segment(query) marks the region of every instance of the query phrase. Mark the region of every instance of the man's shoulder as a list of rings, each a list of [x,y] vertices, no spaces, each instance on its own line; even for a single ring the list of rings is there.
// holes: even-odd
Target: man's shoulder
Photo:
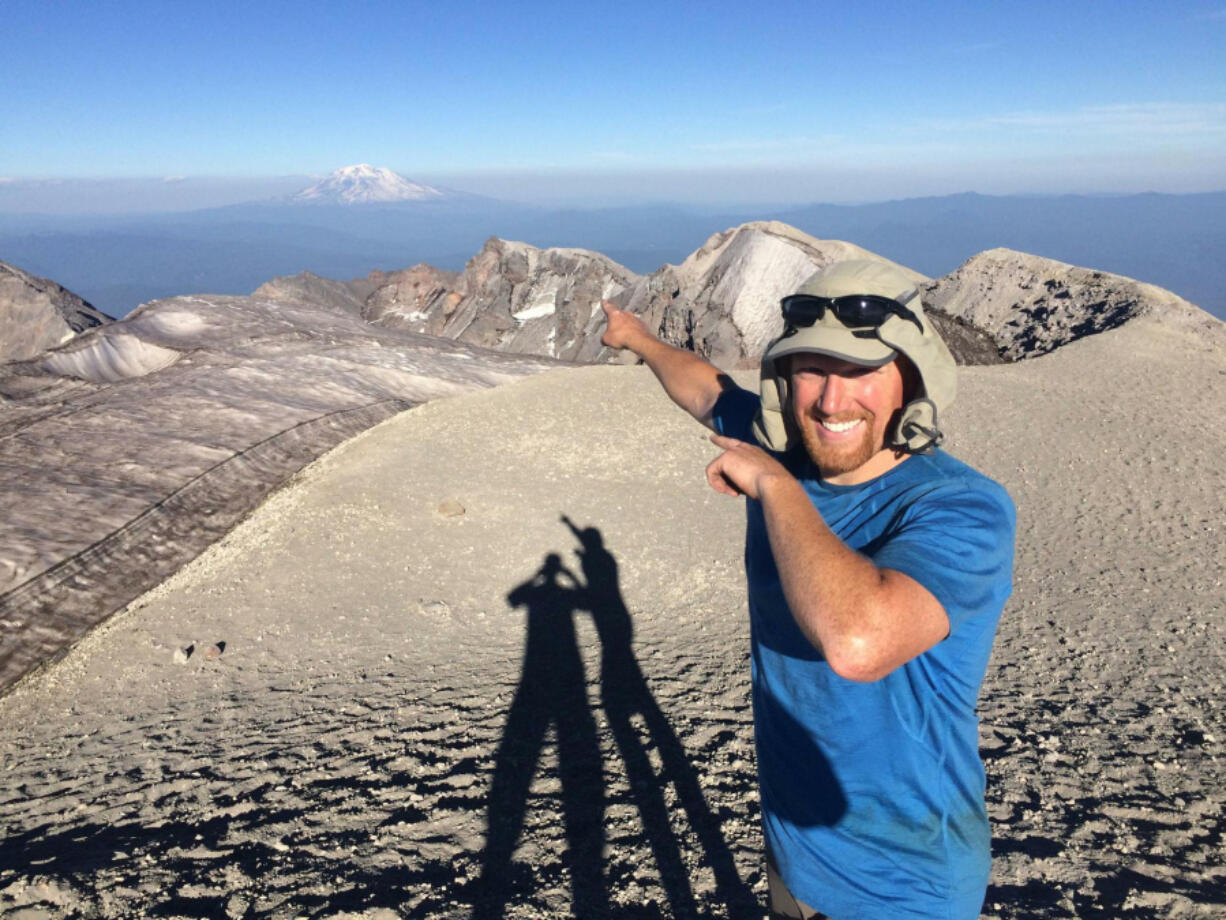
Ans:
[[[1016,515],[1015,506],[1008,492],[999,482],[942,449],[937,449],[929,453],[913,456],[899,468],[907,468],[908,477],[925,497],[957,499],[963,501],[975,498],[996,505],[1012,520]]]
[[[712,408],[711,417],[716,430],[721,434],[752,443],[756,442],[752,429],[753,422],[761,405],[760,394],[733,385],[723,391]]]

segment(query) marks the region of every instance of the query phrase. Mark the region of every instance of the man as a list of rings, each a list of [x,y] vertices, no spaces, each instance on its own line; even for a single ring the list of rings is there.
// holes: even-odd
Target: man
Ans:
[[[655,339],[638,318],[607,303],[605,345],[632,350],[652,369],[673,401],[716,432],[711,440],[723,451],[706,469],[715,490],[748,499],[746,562],[750,614],[755,732],[772,913],[776,916],[844,920],[977,917],[986,891],[990,845],[975,707],[1000,612],[1011,589],[1015,512],[1003,488],[939,449],[938,415],[954,397],[954,360],[924,314],[914,282],[898,268],[874,261],[848,261],[825,268],[782,302],[785,330],[763,355],[760,396],[741,389],[705,360]]]

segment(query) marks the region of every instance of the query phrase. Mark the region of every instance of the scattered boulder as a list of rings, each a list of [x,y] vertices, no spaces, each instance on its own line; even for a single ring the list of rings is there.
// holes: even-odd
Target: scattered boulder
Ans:
[[[466,510],[462,504],[457,500],[453,498],[448,498],[441,502],[437,509],[437,513],[443,517],[457,517],[465,514]]]

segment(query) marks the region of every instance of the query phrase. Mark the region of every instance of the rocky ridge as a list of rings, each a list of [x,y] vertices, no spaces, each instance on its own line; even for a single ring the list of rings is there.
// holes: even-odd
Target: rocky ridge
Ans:
[[[978,254],[951,273],[924,286],[924,302],[991,335],[1005,360],[1016,360],[1041,355],[1086,336],[1112,329],[1142,315],[1155,315],[1168,323],[1192,327],[1212,336],[1222,336],[1226,326],[1211,315],[1169,291],[1133,279],[998,247]]]
[[[97,310],[89,303],[53,281],[33,275],[15,266],[0,261],[0,362],[25,360],[53,347],[61,345],[85,330],[113,321],[111,317]]]
[[[440,336],[504,351],[547,355],[573,361],[630,361],[599,344],[604,322],[599,303],[604,298],[639,315],[663,340],[694,351],[723,367],[752,366],[781,327],[777,302],[816,270],[837,261],[854,258],[886,259],[850,243],[817,239],[780,222],[753,222],[715,234],[679,265],[667,265],[643,277],[598,253],[580,249],[544,249],[492,237],[459,275],[421,264],[400,272],[372,274],[335,288],[308,274],[272,280],[254,294],[287,303],[304,298],[320,306],[357,310],[370,322]],[[996,361],[994,345],[972,328],[951,323],[967,364]],[[900,265],[919,284],[927,277]],[[933,317],[944,332],[944,317]]]
[[[492,237],[460,274],[425,265],[338,283],[307,274],[274,279],[257,290],[255,295],[284,303],[303,302],[357,313],[373,324],[440,336],[506,352],[545,355],[574,361],[621,362],[634,360],[600,346],[602,298],[638,314],[663,341],[694,351],[724,368],[755,366],[768,342],[781,330],[777,302],[815,271],[831,263],[851,258],[887,259],[847,242],[817,239],[780,222],[752,222],[715,234],[679,265],[667,265],[643,277],[598,253],[580,249],[543,249]],[[935,280],[900,265],[922,288],[927,313],[961,365],[989,364],[1035,356],[1149,313],[1218,333],[1221,322],[1169,291],[1122,277],[1001,248],[977,255],[948,275]]]

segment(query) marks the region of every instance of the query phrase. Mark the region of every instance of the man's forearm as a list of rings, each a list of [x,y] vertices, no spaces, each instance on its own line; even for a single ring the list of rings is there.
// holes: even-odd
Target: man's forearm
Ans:
[[[862,633],[873,631],[872,595],[880,580],[879,570],[870,560],[851,550],[830,530],[796,479],[786,474],[764,478],[760,495],[770,544],[788,604],[798,625],[810,641],[830,657],[839,655],[845,645],[853,648],[865,641]]]
[[[603,305],[607,318],[608,326],[602,341],[611,347],[628,349],[644,361],[657,377],[668,395],[674,402],[702,423],[711,426],[711,413],[721,393],[735,386],[729,377],[713,365],[692,352],[666,344],[649,331],[638,316],[618,309],[606,301]]]
[[[941,640],[948,633],[948,620],[942,607],[928,591],[906,575],[884,568],[846,546],[827,526],[797,480],[785,474],[763,477],[760,493],[768,536],[789,608],[801,630],[840,675],[855,680],[876,680]]]
[[[678,405],[704,424],[710,424],[712,409],[721,392],[733,384],[725,374],[716,367],[694,353],[668,344],[654,337],[650,337],[630,347],[653,372],[670,398]]]

